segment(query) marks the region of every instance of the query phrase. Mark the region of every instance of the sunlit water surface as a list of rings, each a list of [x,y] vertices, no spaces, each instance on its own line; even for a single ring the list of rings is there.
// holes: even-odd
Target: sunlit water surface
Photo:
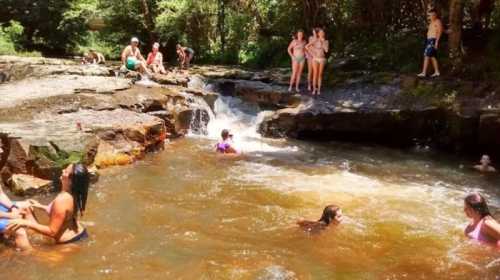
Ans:
[[[131,166],[104,170],[99,182],[92,187],[84,221],[90,233],[90,239],[75,246],[48,246],[41,238],[33,239],[38,249],[34,255],[26,256],[4,247],[0,248],[0,269],[6,279],[185,279],[500,279],[500,252],[468,241],[462,234],[467,221],[463,211],[463,198],[470,191],[479,190],[488,198],[495,212],[500,204],[498,180],[478,174],[459,166],[471,164],[427,151],[400,151],[383,148],[336,143],[307,143],[291,141],[261,139],[255,131],[259,116],[250,112],[228,110],[227,104],[236,100],[226,100],[215,105],[218,118],[209,125],[209,137],[194,136],[168,144],[165,150]],[[311,237],[296,228],[295,222],[301,218],[318,219],[324,206],[331,203],[340,204],[346,217],[340,226]],[[238,159],[221,158],[213,152],[218,131],[225,126],[232,128],[236,135],[235,142],[247,155]]]

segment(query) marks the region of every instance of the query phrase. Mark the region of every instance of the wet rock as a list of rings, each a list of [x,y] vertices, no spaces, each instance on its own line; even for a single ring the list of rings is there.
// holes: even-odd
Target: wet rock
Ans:
[[[482,114],[480,117],[478,133],[479,135],[478,146],[481,147],[481,153],[492,154],[498,155],[498,147],[500,147],[500,112],[489,111]]]
[[[219,80],[215,82],[215,86],[225,95],[238,97],[247,102],[253,103],[265,108],[281,108],[298,106],[302,101],[302,96],[288,93],[286,87],[272,85],[267,83],[257,81],[237,80]]]
[[[52,182],[50,181],[34,177],[30,175],[22,174],[13,174],[9,181],[8,185],[12,192],[16,193],[15,194],[24,196],[27,195],[32,195],[41,193],[45,193],[51,191],[52,187]]]
[[[188,76],[185,74],[173,72],[169,72],[166,74],[155,74],[150,78],[154,81],[162,85],[177,85],[185,87],[187,87],[189,80]]]
[[[358,142],[364,141],[382,143],[386,145],[411,145],[414,139],[427,138],[433,135],[434,119],[441,113],[435,107],[417,111],[395,110],[360,110],[353,108],[343,108],[324,102],[316,101],[299,107],[279,110],[273,115],[266,117],[259,127],[259,131],[264,135],[270,137],[289,137],[303,139],[329,140],[333,139]]]

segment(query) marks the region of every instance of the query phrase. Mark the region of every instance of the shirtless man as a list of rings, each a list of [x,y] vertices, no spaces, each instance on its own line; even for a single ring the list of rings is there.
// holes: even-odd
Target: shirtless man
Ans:
[[[496,169],[492,166],[491,165],[491,161],[489,156],[487,155],[483,155],[480,161],[480,164],[474,166],[475,169],[481,172],[486,173],[491,173],[496,172]]]
[[[131,44],[124,49],[121,55],[121,59],[124,66],[129,70],[134,71],[138,71],[141,73],[145,73],[151,75],[150,71],[147,69],[147,65],[146,61],[140,52],[139,47],[138,49],[139,42],[138,38],[135,37],[131,39]]]
[[[437,12],[434,8],[429,11],[430,22],[427,34],[426,46],[424,52],[424,58],[423,69],[422,73],[418,74],[418,77],[426,77],[429,64],[430,60],[432,62],[434,69],[434,73],[431,77],[439,77],[440,75],[439,67],[437,59],[437,51],[439,47],[439,42],[443,32],[443,26],[441,21],[438,17]]]

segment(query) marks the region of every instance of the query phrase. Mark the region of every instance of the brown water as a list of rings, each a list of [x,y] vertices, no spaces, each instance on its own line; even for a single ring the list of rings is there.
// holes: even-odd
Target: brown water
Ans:
[[[209,137],[192,137],[174,142],[165,150],[131,166],[105,170],[98,184],[92,187],[84,221],[90,233],[90,239],[75,246],[52,246],[39,237],[32,238],[37,248],[35,255],[25,256],[5,247],[0,247],[0,272],[12,279],[279,279],[500,279],[500,252],[468,241],[462,236],[467,220],[463,212],[463,198],[469,191],[478,190],[484,193],[495,211],[500,207],[499,178],[486,177],[459,166],[472,164],[423,150],[407,152],[382,148],[333,143],[319,144],[261,139],[254,129],[258,121],[257,110],[230,98],[220,98],[215,105],[215,114],[207,129]],[[301,218],[318,219],[324,206],[332,203],[340,205],[344,211],[345,218],[342,224],[317,236],[310,236],[298,230],[294,223]],[[216,137],[226,126],[236,133],[236,145],[248,155],[241,159],[222,159],[213,152]]]
[[[132,166],[105,171],[99,183],[92,188],[85,219],[91,238],[75,247],[50,247],[39,239],[34,240],[40,252],[31,257],[1,247],[0,271],[10,279],[498,279],[500,274],[500,253],[467,241],[461,233],[467,221],[462,210],[462,199],[473,187],[482,190],[493,204],[499,206],[497,181],[459,168],[456,160],[430,160],[439,156],[425,153],[408,153],[374,147],[364,147],[342,144],[310,144],[291,142],[267,142],[277,148],[275,152],[256,152],[241,160],[222,160],[212,152],[213,140],[190,138],[171,143],[166,150]],[[343,224],[318,236],[309,236],[296,228],[295,221],[301,218],[317,219],[325,205],[333,202],[342,206],[346,217]],[[290,146],[294,149],[279,149]]]

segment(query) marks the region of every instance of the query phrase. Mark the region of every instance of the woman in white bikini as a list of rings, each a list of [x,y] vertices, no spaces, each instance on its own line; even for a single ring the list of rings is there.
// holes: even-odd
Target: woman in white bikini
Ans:
[[[311,42],[306,46],[307,51],[313,55],[313,90],[312,95],[321,95],[322,78],[324,69],[326,63],[326,59],[325,55],[329,50],[329,43],[325,37],[325,33],[322,29],[318,28],[316,31],[317,37]]]
[[[307,48],[306,47],[305,55],[307,62],[308,73],[307,77],[308,83],[308,91],[311,92],[312,90],[313,70],[313,56],[311,52],[307,50]],[[317,37],[316,32],[314,27],[312,30],[312,35],[309,37],[308,42],[309,43],[313,42],[316,38]]]
[[[304,66],[305,62],[305,50],[306,42],[304,39],[304,32],[301,30],[299,30],[296,35],[294,40],[289,44],[288,50],[288,54],[290,55],[292,62],[292,74],[290,79],[290,83],[288,91],[291,92],[295,82],[295,88],[296,92],[300,92],[300,81]]]

